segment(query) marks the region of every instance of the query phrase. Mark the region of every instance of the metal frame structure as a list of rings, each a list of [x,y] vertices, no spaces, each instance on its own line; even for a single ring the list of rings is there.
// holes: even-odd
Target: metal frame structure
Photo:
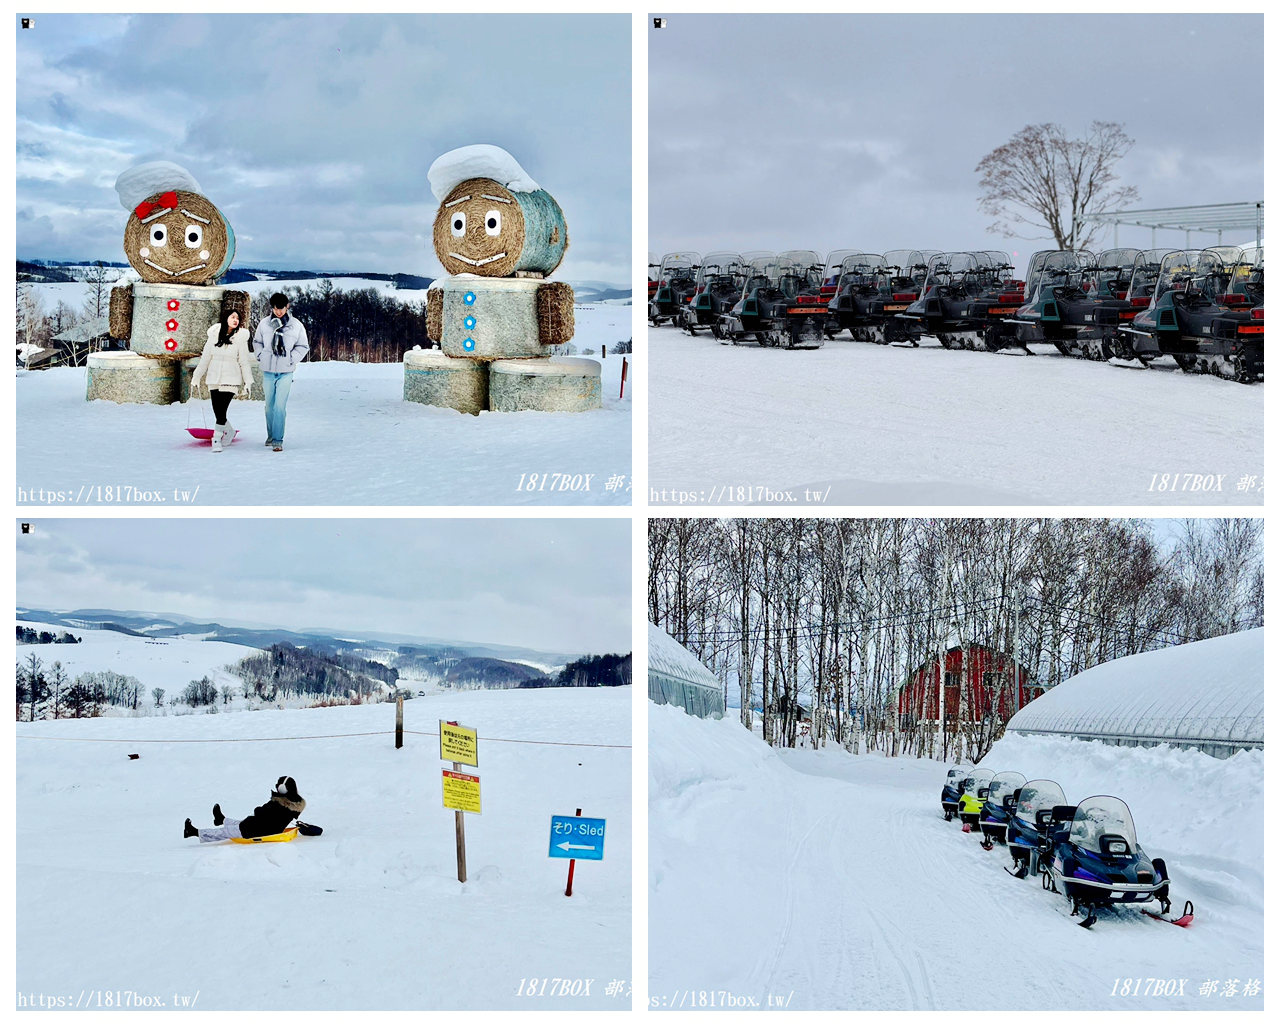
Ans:
[[[1152,231],[1151,247],[1156,248],[1156,230],[1180,230],[1186,233],[1186,248],[1192,248],[1190,236],[1192,232],[1217,232],[1217,244],[1222,244],[1222,231],[1252,229],[1255,234],[1255,244],[1261,245],[1263,228],[1263,201],[1121,211],[1084,217],[1085,222],[1113,225],[1113,247],[1119,247],[1118,230],[1119,225],[1150,227]]]

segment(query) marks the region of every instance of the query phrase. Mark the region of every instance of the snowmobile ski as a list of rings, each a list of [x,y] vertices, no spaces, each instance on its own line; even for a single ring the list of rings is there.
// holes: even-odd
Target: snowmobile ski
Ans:
[[[1171,918],[1162,914],[1157,914],[1145,909],[1141,909],[1143,914],[1155,920],[1164,922],[1179,927],[1185,928],[1190,926],[1194,919],[1194,910],[1193,903],[1189,900],[1185,902],[1183,915],[1176,919]]]

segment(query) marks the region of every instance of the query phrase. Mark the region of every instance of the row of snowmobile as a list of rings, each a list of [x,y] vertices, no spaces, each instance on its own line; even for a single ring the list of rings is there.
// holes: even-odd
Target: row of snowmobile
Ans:
[[[670,323],[693,335],[704,329],[724,343],[811,349],[847,330],[853,340],[903,347],[918,347],[921,336],[933,336],[946,348],[1032,353],[1031,344],[1051,344],[1066,356],[1144,366],[1165,355],[1188,373],[1210,373],[1246,384],[1263,377],[1263,247],[1218,246],[1196,250],[1115,248],[1101,253],[1046,249],[1031,256],[1025,279],[1017,279],[1007,253],[894,250],[881,254],[838,249],[822,259],[816,251],[670,253],[650,266],[648,315],[652,326]]]
[[[997,844],[1006,846],[1014,865],[1004,870],[1016,878],[1038,877],[1043,889],[1064,895],[1081,926],[1089,929],[1097,922],[1099,911],[1137,905],[1146,916],[1185,928],[1193,922],[1194,908],[1187,900],[1181,917],[1171,917],[1170,878],[1164,859],[1149,857],[1137,842],[1136,831],[1128,805],[1115,796],[1095,795],[1070,805],[1060,784],[1046,779],[1027,780],[1021,773],[957,765],[949,768],[940,799],[945,820],[961,819],[963,832],[980,831],[982,848],[992,850]],[[1159,905],[1159,914],[1140,905],[1153,903]]]

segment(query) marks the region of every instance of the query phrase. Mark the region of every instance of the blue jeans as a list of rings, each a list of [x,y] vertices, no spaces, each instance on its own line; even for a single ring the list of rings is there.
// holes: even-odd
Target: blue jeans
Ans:
[[[293,377],[293,372],[263,372],[263,379],[267,439],[273,441],[283,441],[285,428],[287,402]]]

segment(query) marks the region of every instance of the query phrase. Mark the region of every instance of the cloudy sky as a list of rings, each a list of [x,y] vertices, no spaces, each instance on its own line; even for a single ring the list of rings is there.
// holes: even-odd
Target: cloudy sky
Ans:
[[[668,15],[668,28],[649,31],[649,170],[650,250],[836,249],[848,247],[877,252],[898,248],[995,249],[1021,253],[1017,265],[1045,242],[1006,238],[987,231],[991,220],[977,209],[978,161],[1029,123],[1057,122],[1072,136],[1083,136],[1092,120],[1119,121],[1136,143],[1118,168],[1123,182],[1139,188],[1138,208],[1250,201],[1263,199],[1263,36],[1261,15],[1216,15],[1140,15],[786,16]],[[1151,230],[1121,227],[1118,244],[1149,247]],[[1162,231],[1156,245],[1181,246],[1186,235]],[[1216,245],[1217,235],[1192,234],[1192,246]],[[1251,232],[1223,238],[1224,243],[1253,240]],[[1112,246],[1112,231],[1107,227],[1098,249]]]
[[[305,520],[282,516],[274,519],[35,519],[32,534],[17,533],[17,604],[51,611],[90,608],[163,612],[238,624],[338,631],[375,631],[582,653],[630,651],[630,521],[617,519]]]
[[[135,162],[166,158],[187,168],[228,218],[237,236],[236,266],[440,274],[429,238],[436,205],[425,176],[433,159],[451,148],[482,142],[506,147],[565,210],[572,243],[558,277],[629,283],[631,216],[630,16],[39,15],[33,30],[17,31],[17,249],[19,258],[121,259],[125,215],[113,187],[118,173]]]

